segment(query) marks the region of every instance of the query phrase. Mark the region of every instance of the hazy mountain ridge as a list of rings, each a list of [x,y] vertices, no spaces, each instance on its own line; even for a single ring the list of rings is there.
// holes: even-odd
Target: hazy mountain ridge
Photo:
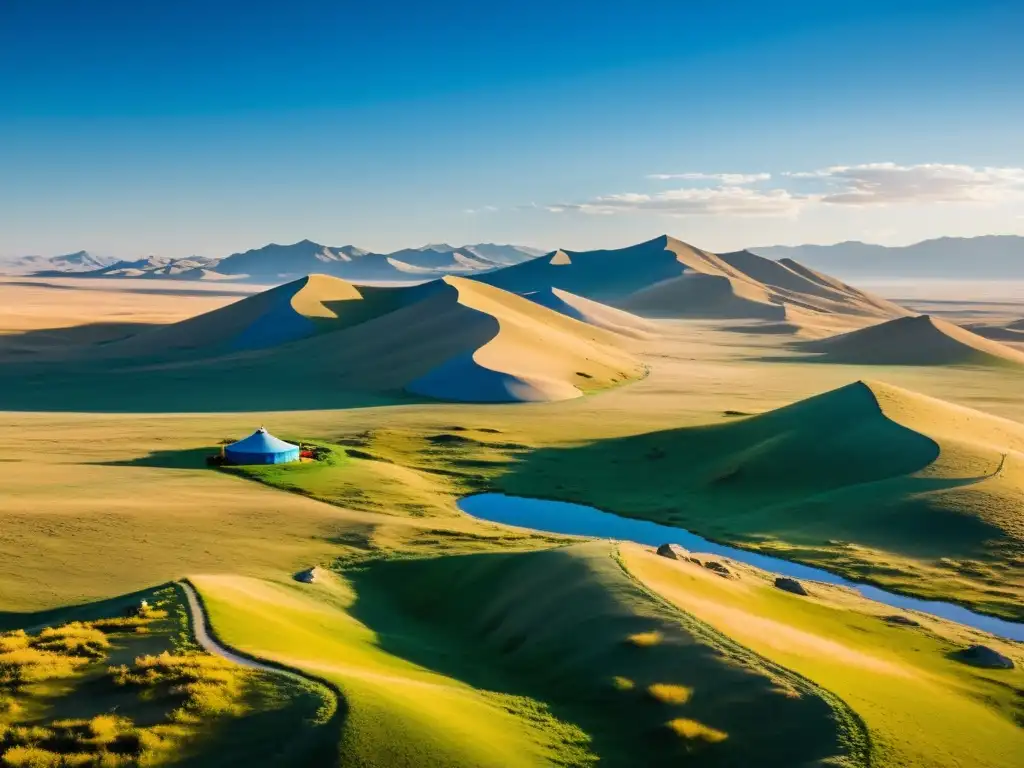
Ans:
[[[87,272],[102,269],[116,262],[115,258],[102,256],[83,250],[72,253],[49,257],[37,255],[31,255],[5,258],[0,258],[0,272],[10,274],[27,274],[47,270],[54,270],[69,273]]]
[[[379,281],[433,278],[451,274],[470,274],[484,272],[523,262],[545,253],[539,249],[507,244],[482,243],[456,247],[445,244],[432,244],[417,248],[404,249],[389,254],[375,253],[352,245],[328,246],[304,239],[294,244],[283,245],[274,243],[221,258],[194,256],[175,259],[153,255],[133,260],[100,259],[84,252],[61,257],[24,257],[0,263],[0,272],[51,277],[71,274],[82,277],[163,279],[248,280],[263,282],[280,282],[313,273],[320,273],[358,281]]]
[[[775,246],[750,248],[754,253],[773,259],[792,258],[813,268],[828,271],[842,278],[932,278],[955,279],[1024,279],[1024,237],[1015,235],[989,235],[970,238],[945,237],[927,240],[907,246],[893,247],[850,241],[829,245]]]

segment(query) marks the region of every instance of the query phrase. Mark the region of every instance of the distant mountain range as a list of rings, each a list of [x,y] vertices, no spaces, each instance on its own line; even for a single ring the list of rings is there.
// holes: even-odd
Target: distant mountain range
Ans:
[[[84,251],[57,257],[27,256],[0,262],[0,273],[50,277],[72,275],[79,277],[199,280],[246,280],[254,282],[280,283],[313,273],[327,274],[358,282],[428,279],[451,274],[471,275],[517,264],[542,255],[545,251],[524,246],[485,243],[457,247],[446,244],[432,244],[385,254],[375,253],[350,245],[334,247],[305,240],[289,245],[272,244],[221,258],[195,256],[176,259],[151,255],[135,260],[117,260],[99,257]]]
[[[1012,235],[993,235],[970,238],[938,238],[900,247],[889,247],[852,241],[829,245],[774,246],[750,248],[753,252],[772,259],[791,258],[815,269],[823,270],[844,279],[889,278],[1006,279],[1024,279],[1024,237]]]
[[[472,276],[519,264],[553,252],[522,246],[486,243],[458,246],[442,243],[378,254],[352,245],[329,246],[305,240],[289,245],[272,244],[220,258],[195,256],[182,258],[150,256],[134,260],[117,260],[84,251],[52,257],[26,256],[0,261],[0,274],[47,276],[75,275],[81,277],[244,281],[279,284],[313,273],[327,274],[356,282],[415,281],[450,275]],[[1010,235],[967,238],[938,238],[898,248],[852,241],[829,245],[771,246],[750,248],[751,252],[773,260],[790,259],[846,280],[920,278],[969,279],[1024,279],[1024,237]]]
[[[105,268],[118,261],[113,258],[100,256],[83,250],[73,253],[49,257],[36,255],[21,256],[8,259],[0,259],[0,273],[7,274],[27,274],[47,270],[74,273],[86,272]]]

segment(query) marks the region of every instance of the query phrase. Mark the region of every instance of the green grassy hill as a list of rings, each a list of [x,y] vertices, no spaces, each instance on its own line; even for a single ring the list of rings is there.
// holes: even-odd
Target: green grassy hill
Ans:
[[[1024,451],[1024,426],[880,383],[860,382],[762,415],[713,426],[664,431],[539,452],[521,462],[498,482],[506,492],[566,499],[693,530],[698,533],[817,564],[855,578],[868,579],[919,595],[956,599],[991,612],[1019,619],[1024,615]]]
[[[318,674],[340,687],[348,712],[340,739],[342,765],[439,766],[636,765],[640,754],[644,765],[777,765],[858,764],[867,745],[862,727],[845,705],[813,684],[761,658],[647,592],[629,577],[606,542],[528,553],[466,555],[383,562],[307,587],[228,577],[195,577],[220,636],[236,647]]]

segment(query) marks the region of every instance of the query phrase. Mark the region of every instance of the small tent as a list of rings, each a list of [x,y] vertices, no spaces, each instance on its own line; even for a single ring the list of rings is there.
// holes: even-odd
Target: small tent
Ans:
[[[260,427],[255,433],[226,447],[225,454],[227,461],[232,464],[243,465],[285,463],[300,460],[300,448],[270,435],[265,428]]]

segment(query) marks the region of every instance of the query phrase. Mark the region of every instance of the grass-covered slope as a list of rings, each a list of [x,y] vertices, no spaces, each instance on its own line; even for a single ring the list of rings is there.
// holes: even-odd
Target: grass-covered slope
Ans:
[[[784,555],[815,563],[855,578],[867,578],[921,595],[958,600],[1007,617],[1024,618],[1020,600],[1024,586],[1024,426],[887,385],[861,382],[759,416],[712,426],[663,431],[568,448],[538,451],[498,482],[509,493],[562,498],[678,526],[745,545],[780,549]]]
[[[31,768],[151,766],[187,765],[200,767],[231,765],[307,766],[332,764],[331,742],[321,742],[331,706],[318,686],[246,668],[201,651],[194,644],[180,588],[169,586],[47,614],[23,615],[0,614],[0,626],[19,627],[0,632],[0,765]]]
[[[866,744],[861,726],[840,701],[799,677],[762,659],[650,595],[624,572],[609,544],[598,543],[530,553],[471,555],[384,562],[306,588],[224,577],[195,578],[220,637],[246,651],[267,656],[323,676],[341,688],[349,711],[340,739],[342,764],[405,766],[591,765],[678,765],[811,765],[830,758],[837,764],[858,765]]]
[[[952,657],[957,650],[979,641],[1018,659],[1024,659],[1024,649],[1018,644],[1000,641],[918,614],[902,614],[837,587],[808,583],[809,597],[796,596],[774,588],[770,575],[733,562],[740,579],[722,579],[699,565],[659,557],[645,547],[623,545],[623,562],[633,575],[664,598],[756,652],[811,679],[840,696],[861,716],[871,733],[871,764],[877,768],[1009,768],[1018,764],[1024,749],[1024,670],[983,670],[963,664]],[[893,623],[893,615],[918,625]]]
[[[884,323],[829,338],[804,343],[800,346],[808,352],[817,353],[822,361],[839,363],[877,365],[953,365],[1024,366],[1024,353],[943,320],[926,315],[893,319]]]

